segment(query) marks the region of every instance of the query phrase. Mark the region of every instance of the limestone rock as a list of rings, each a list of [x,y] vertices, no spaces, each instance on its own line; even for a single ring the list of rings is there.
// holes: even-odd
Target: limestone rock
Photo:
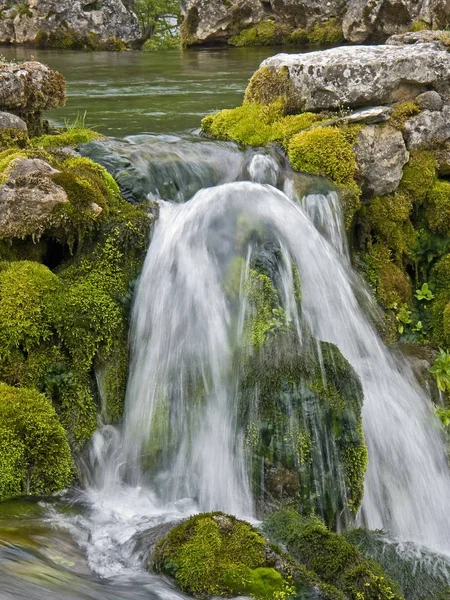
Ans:
[[[38,62],[31,61],[22,63],[0,63],[0,110],[10,111],[23,117],[27,120],[27,116],[36,114],[44,110],[64,105],[66,100],[65,89],[65,80],[61,74]]]
[[[412,46],[349,46],[303,54],[279,54],[265,60],[261,65],[274,71],[287,70],[292,88],[292,102],[298,110],[315,111],[346,107],[355,108],[380,104],[388,104],[413,99],[424,91],[432,89],[447,94],[450,90],[450,55],[437,49],[429,44],[419,44]]]
[[[5,112],[0,112],[0,130],[9,129],[19,130],[20,131],[27,132],[27,126],[25,122],[19,117],[13,114]]]
[[[381,126],[370,125],[363,128],[359,135],[354,148],[359,174],[362,184],[363,192],[370,197],[389,194],[397,188],[402,178],[404,165],[408,162],[409,156],[401,132],[389,125]]]
[[[426,110],[406,122],[404,132],[405,141],[408,149],[414,149],[443,143],[450,139],[450,105],[445,105],[442,111],[432,111]]]
[[[390,107],[383,106],[379,107],[370,107],[366,109],[357,110],[339,120],[348,123],[358,123],[371,124],[384,122],[389,120],[392,110]]]
[[[71,30],[82,36],[92,33],[96,34],[101,41],[113,37],[126,41],[131,41],[139,38],[141,34],[140,28],[136,15],[119,0],[26,0],[20,5],[22,10],[17,10],[17,3],[12,4],[9,0],[0,0],[0,9],[2,9],[2,19],[0,19],[0,43],[13,43],[18,44],[33,43],[40,32],[50,33]]]
[[[0,239],[16,237],[21,238],[31,235],[39,235],[43,233],[47,221],[55,206],[69,201],[66,192],[51,180],[51,175],[57,172],[45,161],[38,159],[17,158],[10,165],[6,181],[0,188]]]
[[[447,38],[450,42],[450,35],[448,31],[424,30],[423,31],[409,32],[394,35],[388,38],[386,42],[387,45],[404,45],[420,43],[431,43],[440,49],[445,50],[446,46],[445,42]]]
[[[316,24],[331,18],[342,18],[347,4],[346,0],[329,0],[325,3],[321,0],[226,0],[182,0],[182,11],[187,26],[196,43],[209,43],[225,41],[239,30],[248,26],[255,25],[266,19],[274,20],[281,25],[285,25],[291,29],[302,28],[310,29]]]
[[[423,93],[416,97],[415,102],[418,107],[422,110],[438,111],[442,110],[443,106],[443,100],[441,96],[437,92],[433,91],[429,91]]]
[[[449,11],[448,0],[349,0],[348,8],[343,21],[343,29],[345,38],[354,43],[361,43],[369,41],[383,41],[390,36],[408,31],[414,23],[419,21],[429,25],[431,29],[447,26]],[[421,31],[414,34],[418,35],[416,41],[420,40]]]

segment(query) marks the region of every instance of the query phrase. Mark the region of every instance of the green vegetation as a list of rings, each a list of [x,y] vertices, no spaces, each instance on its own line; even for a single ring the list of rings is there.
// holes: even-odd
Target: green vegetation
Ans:
[[[437,357],[434,362],[432,367],[430,368],[430,372],[435,376],[438,387],[442,392],[450,392],[450,353],[442,349],[440,349]]]
[[[412,101],[405,101],[405,102],[394,105],[390,118],[390,123],[399,130],[403,130],[406,122],[408,120],[421,112],[418,106]]]
[[[266,46],[288,44],[290,43],[290,34],[288,29],[275,23],[274,21],[267,20],[261,22],[255,26],[242,30],[237,36],[233,36],[228,40],[228,44],[232,46]]]
[[[63,22],[58,30],[48,32],[42,29],[37,32],[34,41],[37,47],[42,48],[64,49],[90,51],[123,51],[128,49],[128,43],[115,37],[111,37],[105,40],[101,39],[96,33],[90,32],[86,35],[82,35],[74,29],[69,27]]]
[[[282,600],[293,595],[295,589],[287,578],[269,564],[266,555],[267,543],[261,534],[249,524],[222,513],[209,513],[195,516],[177,526],[160,542],[155,551],[153,568],[158,572],[162,572],[174,578],[181,590],[199,598],[208,598],[212,596],[221,596],[230,597],[238,595],[245,595],[262,600]]]
[[[249,103],[254,103],[268,105],[280,100],[283,100],[285,112],[295,111],[295,99],[288,69],[284,67],[276,71],[273,70],[268,67],[260,67],[251,78],[245,93],[244,106]]]
[[[274,513],[267,517],[263,525],[263,530],[273,541],[283,544],[291,555],[315,574],[324,582],[333,586],[344,593],[345,597],[354,600],[401,600],[403,596],[397,584],[385,573],[380,565],[374,561],[365,557],[352,545],[341,536],[329,531],[319,519],[313,517],[305,518],[294,510],[288,509]]]
[[[50,164],[56,171],[47,178],[65,191],[69,202],[57,204],[49,216],[42,221],[39,231],[28,231],[26,220],[21,231],[0,230],[0,382],[14,387],[20,399],[22,392],[32,399],[44,399],[54,417],[67,449],[80,450],[95,430],[101,403],[104,420],[115,422],[121,418],[128,367],[127,335],[130,287],[138,274],[147,248],[151,217],[146,206],[134,207],[121,198],[117,183],[104,168],[88,159],[61,153],[60,148],[70,144],[75,145],[98,136],[89,130],[73,127],[61,134],[34,139],[25,148],[13,147],[0,153],[0,179],[7,181],[13,160],[20,158],[39,158]],[[0,430],[0,443],[9,444],[12,455],[0,468],[0,489],[5,489],[4,497],[31,489],[36,493],[54,491],[71,483],[72,467],[54,479],[24,487],[23,471],[29,472],[28,462],[20,467],[25,446],[8,431]],[[18,480],[11,483],[12,461],[18,462]],[[61,449],[61,469],[65,469],[64,453]],[[53,450],[48,449],[49,461],[54,455]],[[44,185],[34,178],[32,185]],[[101,388],[95,374],[101,374]]]
[[[324,22],[316,24],[311,31],[312,32],[307,33],[307,39],[310,44],[318,44],[322,45],[339,44],[345,41],[342,29],[342,24],[340,20],[332,18]]]
[[[14,388],[0,382],[0,500],[24,494],[41,495],[58,491],[70,484],[73,473],[72,460],[65,433],[49,400],[35,390]]]
[[[134,4],[134,11],[138,18],[142,33],[140,43],[143,44],[143,49],[146,51],[175,48],[179,46],[180,40],[178,33],[178,27],[181,16],[179,0],[136,0]]]

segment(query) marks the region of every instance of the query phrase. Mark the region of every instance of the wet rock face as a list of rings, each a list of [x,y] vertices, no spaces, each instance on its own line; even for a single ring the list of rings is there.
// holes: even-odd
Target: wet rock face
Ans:
[[[135,14],[119,0],[27,0],[20,5],[19,11],[16,4],[8,0],[0,0],[0,7],[2,14],[0,21],[0,43],[33,43],[42,32],[50,34],[62,30],[72,30],[83,37],[95,33],[101,41],[114,37],[128,42],[140,38],[140,28]]]
[[[431,89],[447,94],[450,90],[450,55],[437,49],[431,44],[419,44],[412,46],[363,46],[341,47],[319,52],[304,54],[280,54],[269,58],[262,63],[261,67],[267,67],[276,72],[287,69],[292,87],[295,105],[299,111],[316,111],[346,107],[353,108],[383,104],[390,104],[414,99],[421,93]]]

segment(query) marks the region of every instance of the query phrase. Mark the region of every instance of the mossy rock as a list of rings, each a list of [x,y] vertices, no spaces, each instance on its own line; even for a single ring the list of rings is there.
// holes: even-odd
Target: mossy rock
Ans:
[[[361,419],[362,393],[360,382],[354,371],[334,345],[322,343],[319,351],[315,340],[300,346],[295,333],[281,329],[278,333],[272,334],[260,348],[259,352],[239,360],[242,375],[239,396],[239,421],[246,430],[246,445],[254,460],[254,484],[256,497],[261,497],[261,490],[265,495],[265,505],[260,509],[264,511],[270,506],[294,501],[304,513],[317,512],[334,528],[338,514],[346,513],[349,517],[357,511],[362,500],[367,456]],[[260,481],[261,464],[264,465],[265,477]]]
[[[335,587],[344,593],[345,597],[352,600],[403,600],[403,596],[398,585],[385,573],[380,565],[374,561],[365,557],[360,551],[341,536],[328,530],[317,518],[305,518],[291,508],[271,514],[263,524],[263,531],[275,542],[283,544],[294,559],[303,564],[324,582]]]
[[[284,44],[288,44],[290,41],[290,32],[289,28],[281,26],[273,21],[267,20],[261,22],[255,26],[244,29],[237,35],[230,38],[229,37],[228,44],[232,46],[274,46]]]
[[[430,229],[435,233],[445,236],[450,236],[450,183],[443,180],[437,180],[429,191],[427,196],[425,213]]]
[[[209,598],[215,596],[233,597],[239,595],[245,595],[264,600],[289,597],[294,590],[292,585],[274,566],[274,561],[269,561],[270,552],[268,544],[262,535],[251,525],[234,517],[220,513],[208,513],[195,516],[175,527],[156,547],[153,560],[149,567],[173,577],[182,591],[199,598]]]
[[[55,411],[48,399],[35,390],[15,388],[0,382],[0,500],[25,494],[34,495],[50,494],[66,487],[71,483],[74,470],[70,451],[65,432],[59,421]]]

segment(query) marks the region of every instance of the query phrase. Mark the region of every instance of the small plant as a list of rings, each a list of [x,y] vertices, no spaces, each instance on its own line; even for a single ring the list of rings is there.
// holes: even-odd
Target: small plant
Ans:
[[[437,384],[438,388],[443,392],[450,391],[450,353],[442,349],[439,349],[439,354],[435,360],[433,365],[430,369],[430,373],[434,374]]]
[[[436,409],[436,413],[439,418],[442,422],[445,428],[450,429],[450,409],[448,408],[447,408],[440,407]]]
[[[427,283],[424,283],[420,289],[416,290],[415,297],[421,302],[426,302],[430,301],[434,299],[434,295],[430,289]]]
[[[411,317],[412,311],[408,309],[408,304],[404,303],[399,306],[398,307],[398,303],[393,303],[390,308],[394,311],[396,320],[398,324],[397,330],[400,334],[404,333],[406,326],[411,325],[413,322]],[[418,324],[417,323],[416,328]]]

